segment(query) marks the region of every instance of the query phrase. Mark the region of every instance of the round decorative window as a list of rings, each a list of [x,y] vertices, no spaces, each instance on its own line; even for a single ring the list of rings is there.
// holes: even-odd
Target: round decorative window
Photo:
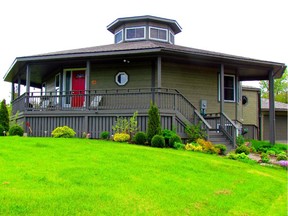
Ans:
[[[115,77],[115,81],[119,86],[123,86],[127,84],[128,80],[128,75],[124,72],[118,72],[116,76]]]

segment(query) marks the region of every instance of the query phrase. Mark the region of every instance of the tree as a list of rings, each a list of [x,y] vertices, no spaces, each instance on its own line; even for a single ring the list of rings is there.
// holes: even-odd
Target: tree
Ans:
[[[151,144],[151,142],[152,138],[156,135],[161,135],[161,127],[159,111],[157,106],[151,102],[150,107],[148,113],[148,122],[147,137],[148,143]]]
[[[0,109],[0,125],[2,125],[4,131],[8,132],[9,130],[9,117],[8,110],[7,108],[5,99],[4,98],[1,102]]]
[[[275,101],[283,102],[284,103],[288,103],[288,74],[287,67],[281,78],[277,79],[274,80],[274,93]],[[269,98],[269,82],[267,81],[260,81],[261,95],[264,98]]]

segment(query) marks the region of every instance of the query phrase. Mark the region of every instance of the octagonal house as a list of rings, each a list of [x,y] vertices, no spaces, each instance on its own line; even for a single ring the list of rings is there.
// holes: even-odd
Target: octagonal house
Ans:
[[[202,127],[206,130],[209,140],[226,144],[231,147],[235,144],[236,137],[240,132],[243,125],[243,114],[241,92],[241,81],[252,80],[268,80],[273,81],[274,78],[281,77],[285,68],[285,64],[260,60],[214,52],[175,45],[175,36],[182,31],[177,21],[170,19],[146,15],[142,16],[119,18],[106,27],[114,36],[114,44],[55,52],[31,56],[17,57],[3,79],[12,83],[12,96],[13,118],[18,122],[22,122],[29,136],[50,136],[52,130],[58,126],[66,125],[74,129],[80,138],[84,132],[90,133],[92,138],[98,138],[101,132],[106,131],[113,133],[112,126],[118,116],[131,117],[136,110],[139,114],[137,119],[140,131],[147,131],[148,111],[151,101],[159,107],[162,129],[175,129],[182,138],[186,137],[184,130],[186,123],[195,124],[202,120]],[[260,123],[257,119],[253,124],[257,131]],[[26,86],[26,91],[21,93],[21,85]],[[273,118],[273,105],[270,114]],[[36,88],[40,91],[31,90]],[[271,128],[273,134],[273,124]]]

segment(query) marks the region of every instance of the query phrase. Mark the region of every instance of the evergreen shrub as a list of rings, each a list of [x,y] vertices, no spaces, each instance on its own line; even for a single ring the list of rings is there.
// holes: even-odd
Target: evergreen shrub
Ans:
[[[158,134],[154,135],[151,141],[151,146],[154,147],[164,148],[165,146],[165,140],[163,136],[161,135],[156,135]]]
[[[142,132],[137,132],[133,138],[133,141],[137,144],[141,145],[145,145],[147,140],[147,136],[146,133]]]
[[[67,126],[61,126],[63,127],[58,127],[53,130],[51,134],[53,136],[51,137],[58,138],[73,138],[76,134],[76,132],[71,128]]]
[[[16,124],[12,126],[9,130],[9,136],[23,136],[24,132],[23,128],[20,126]]]

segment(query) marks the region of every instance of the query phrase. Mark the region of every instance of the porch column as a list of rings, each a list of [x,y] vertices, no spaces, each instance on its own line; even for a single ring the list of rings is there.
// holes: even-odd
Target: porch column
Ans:
[[[18,76],[18,82],[17,93],[17,97],[19,97],[21,93],[21,78],[19,74]]]
[[[273,71],[270,71],[269,74],[269,128],[270,132],[269,136],[270,142],[271,144],[275,144],[275,110],[274,92],[274,80]]]
[[[162,83],[161,75],[162,77],[162,71],[161,58],[162,57],[158,56],[157,61],[157,88],[161,88],[162,86],[161,81]]]
[[[220,113],[223,113],[224,111],[224,64],[221,64],[220,75]]]
[[[31,71],[30,66],[31,65],[27,64],[26,69],[26,108],[30,107],[29,106],[29,102],[30,88],[30,83]]]
[[[87,110],[89,108],[90,100],[89,101],[90,97],[90,90],[89,92],[90,88],[90,65],[91,67],[90,62],[91,61],[87,60],[86,63],[85,81],[85,94],[86,96],[85,101]]]
[[[31,65],[27,64],[26,69],[26,93],[30,92],[30,83],[31,71],[30,66]]]
[[[11,85],[11,103],[15,98],[14,97],[15,93],[14,84],[15,86],[14,80]]]

